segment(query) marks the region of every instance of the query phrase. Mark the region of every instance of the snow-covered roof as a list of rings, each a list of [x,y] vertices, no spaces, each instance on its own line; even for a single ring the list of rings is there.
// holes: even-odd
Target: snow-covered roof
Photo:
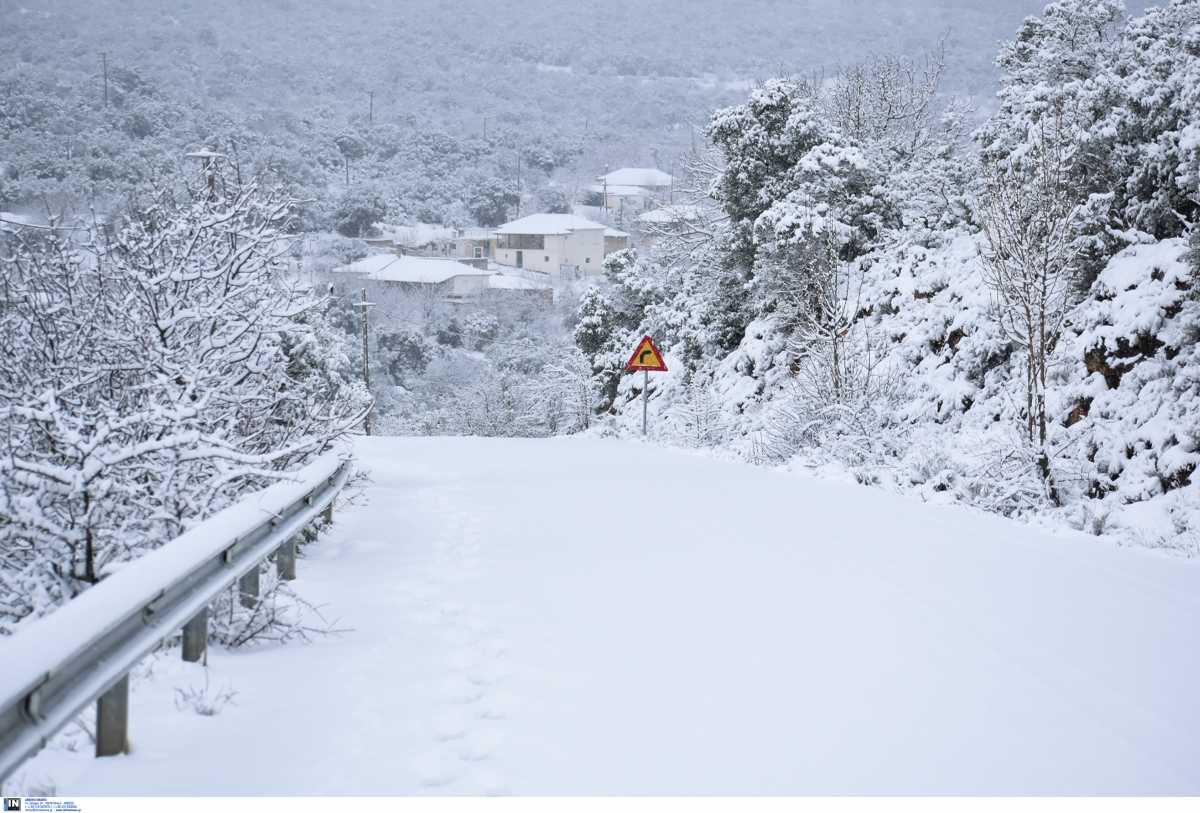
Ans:
[[[369,276],[399,259],[398,255],[388,253],[371,255],[347,265],[337,267],[332,270],[336,273],[344,273],[361,274]]]
[[[451,259],[421,257],[381,254],[367,257],[349,265],[336,268],[335,272],[361,274],[378,281],[439,284],[458,276],[488,276],[492,273]]]
[[[605,237],[620,238],[624,237],[625,238],[629,237],[629,234],[617,229],[609,227],[605,229],[604,235]]]
[[[497,273],[491,275],[488,281],[488,287],[495,289],[526,290],[550,290],[553,286],[526,278]]]
[[[607,182],[610,187],[615,186],[654,187],[669,186],[672,182],[672,176],[665,172],[652,168],[622,168],[601,176],[599,180]]]
[[[372,278],[377,280],[384,281],[438,284],[458,276],[489,276],[491,272],[449,259],[430,258],[405,256],[397,258],[400,262],[394,263],[375,273]]]
[[[595,184],[587,187],[588,191],[606,194],[617,197],[629,197],[644,196],[648,193],[646,187],[630,185],[606,184]]]
[[[495,230],[495,234],[527,234],[534,235],[557,234],[565,234],[579,230],[588,230],[605,229],[604,225],[572,214],[538,213],[502,225]]]
[[[459,230],[459,239],[478,240],[484,240],[489,239],[492,233],[490,229],[479,227],[468,227]]]

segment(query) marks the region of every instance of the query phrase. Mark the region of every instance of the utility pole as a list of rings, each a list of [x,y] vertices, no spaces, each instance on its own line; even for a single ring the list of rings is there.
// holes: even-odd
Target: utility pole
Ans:
[[[517,212],[517,217],[520,218],[521,208],[521,160],[520,149],[518,146],[516,161],[516,180]]]
[[[364,286],[361,290],[361,301],[359,305],[362,310],[361,324],[362,328],[362,339],[363,361],[362,373],[365,386],[370,395],[371,389],[369,358],[369,328],[368,309],[373,303],[368,302],[367,295],[367,290]],[[373,403],[364,417],[364,431],[367,436],[372,435],[372,419]]]
[[[608,217],[607,177],[608,173],[608,166],[606,163],[605,168],[605,174],[602,178],[602,205],[606,221]]]
[[[374,91],[369,91],[369,124],[373,126],[373,109]]]
[[[487,122],[488,116],[484,115],[482,119],[482,138],[485,142],[487,139]]]
[[[108,79],[107,56],[107,52],[102,50],[103,93],[103,105],[106,109],[108,105]]]

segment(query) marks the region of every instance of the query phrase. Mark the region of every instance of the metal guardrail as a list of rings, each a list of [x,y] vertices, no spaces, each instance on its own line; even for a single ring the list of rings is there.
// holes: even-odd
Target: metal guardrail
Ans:
[[[242,604],[252,607],[258,598],[259,568],[273,552],[280,579],[295,579],[295,548],[302,532],[322,511],[332,521],[333,501],[351,474],[351,461],[329,454],[301,470],[292,481],[284,481],[249,496],[163,546],[130,563],[49,615],[32,623],[0,645],[0,781],[8,776],[92,701],[97,701],[96,756],[107,756],[127,752],[128,672],[163,641],[183,629],[183,658],[189,661],[200,661],[206,649],[208,605],[224,590],[239,581]]]

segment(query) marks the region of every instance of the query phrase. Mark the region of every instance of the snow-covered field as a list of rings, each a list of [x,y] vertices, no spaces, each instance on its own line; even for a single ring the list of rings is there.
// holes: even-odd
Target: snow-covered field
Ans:
[[[81,733],[68,734],[21,770],[22,788],[70,794],[685,794],[866,793],[1143,794],[1200,793],[1200,570],[1196,563],[1112,547],[1083,536],[1054,536],[996,517],[867,489],[616,440],[376,439],[359,442],[360,463],[372,479],[301,564],[297,590],[348,631],[314,644],[210,655],[209,693],[228,687],[238,695],[214,717],[175,708],[175,688],[204,686],[204,670],[161,656],[134,685],[130,757],[93,761]]]

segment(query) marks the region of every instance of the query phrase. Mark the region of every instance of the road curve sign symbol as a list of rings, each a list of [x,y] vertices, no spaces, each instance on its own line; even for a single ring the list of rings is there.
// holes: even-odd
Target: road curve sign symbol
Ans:
[[[625,368],[627,372],[646,371],[666,372],[668,370],[661,352],[650,336],[646,335],[642,338],[629,360]]]

